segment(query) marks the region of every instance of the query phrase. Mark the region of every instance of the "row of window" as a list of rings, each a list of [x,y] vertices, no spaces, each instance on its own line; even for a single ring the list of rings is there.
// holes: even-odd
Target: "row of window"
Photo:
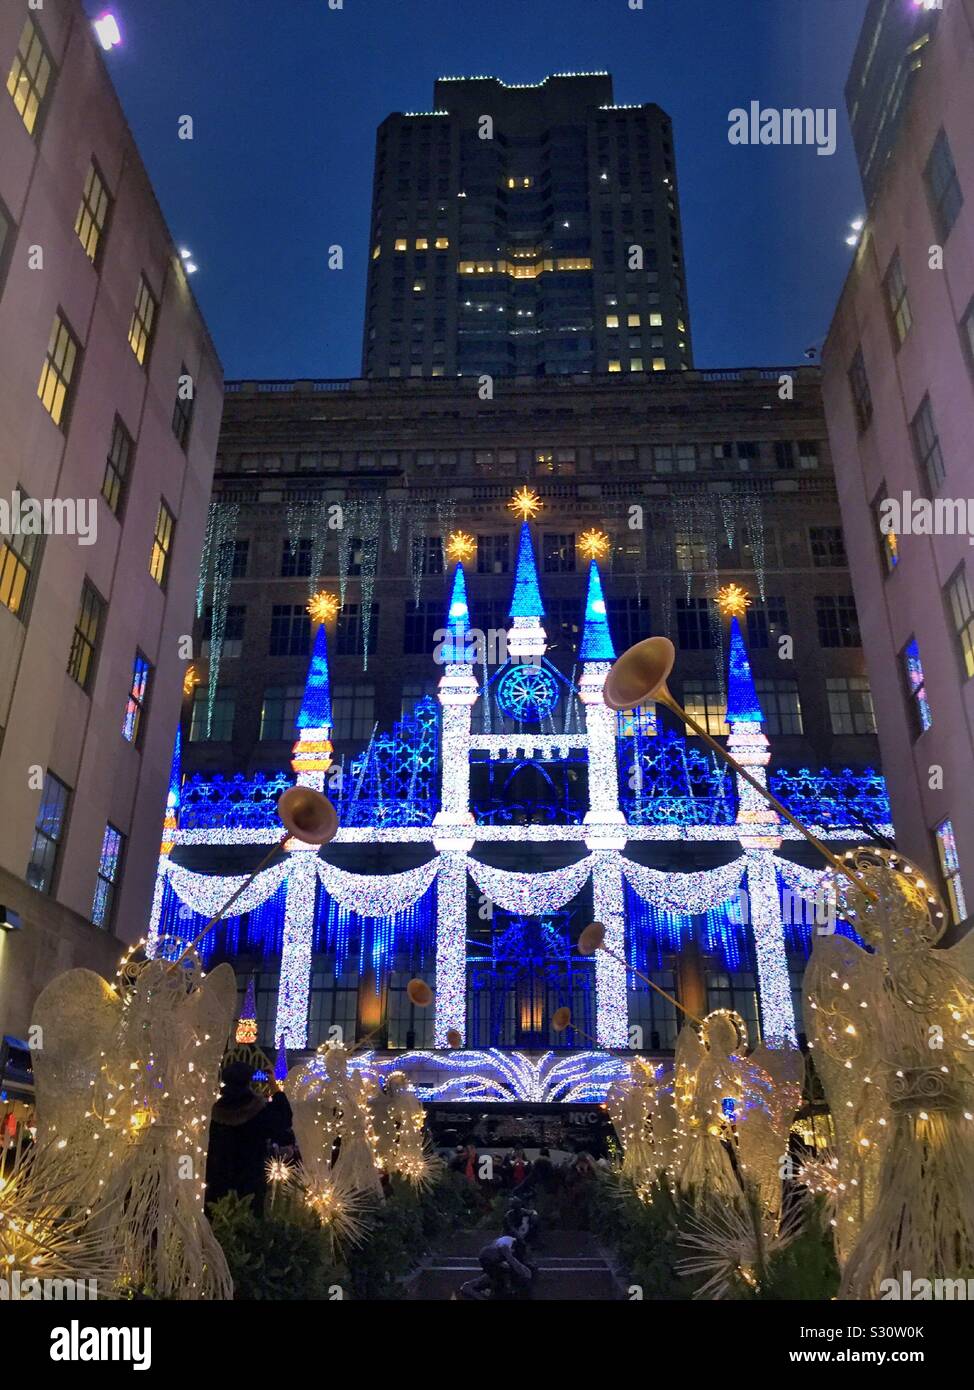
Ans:
[[[25,875],[26,881],[41,893],[50,894],[54,888],[60,853],[66,833],[72,790],[49,770],[45,777],[37,815],[31,851]],[[103,834],[91,911],[91,920],[97,926],[107,930],[111,926],[115,896],[121,873],[126,837],[117,827],[107,823]]]
[[[831,733],[837,736],[875,734],[873,703],[867,678],[859,676],[826,677],[826,689]],[[368,741],[375,723],[375,685],[366,681],[334,684],[332,695],[335,740]],[[772,736],[803,736],[804,722],[798,682],[792,678],[755,679],[755,685],[765,717],[765,731]],[[237,705],[233,688],[219,687],[211,715],[207,689],[198,686],[194,692],[190,731],[190,741],[231,741]],[[263,741],[292,741],[304,692],[303,684],[266,686],[261,707],[259,740]],[[715,679],[686,679],[683,684],[684,709],[712,735],[727,735],[726,700]],[[419,697],[436,695],[436,682],[405,683],[402,690],[401,717],[410,713]],[[631,735],[634,727],[629,715],[620,715],[619,730],[622,736]]]
[[[853,595],[815,595],[814,602],[819,645],[828,648],[850,648],[862,645]],[[677,646],[686,651],[708,651],[717,648],[720,615],[715,605],[706,597],[676,599]],[[272,657],[308,656],[310,652],[310,628],[306,608],[300,604],[273,604],[267,654]],[[436,634],[444,629],[444,609],[441,601],[406,602],[403,627],[403,652],[407,655],[433,655],[437,646]],[[649,607],[642,598],[624,597],[605,601],[610,629],[620,650],[645,635],[649,625]],[[788,635],[788,614],[784,598],[768,597],[763,605],[751,609],[746,616],[752,648],[767,649],[775,638]],[[575,599],[547,599],[544,626],[551,644],[576,641],[580,633],[581,607]],[[346,603],[338,614],[333,649],[338,656],[361,656],[364,652],[363,606]],[[245,604],[231,604],[227,607],[221,652],[225,659],[242,655],[246,611]],[[470,632],[506,631],[509,626],[505,604],[483,604],[474,611]],[[372,603],[368,635],[368,654],[377,651],[380,605]],[[203,642],[208,645],[212,636],[212,609],[208,610],[204,620]],[[966,620],[966,645],[971,643],[970,621]]]
[[[963,679],[974,679],[974,594],[966,567],[962,564],[948,582],[943,591],[944,603],[961,672]],[[918,640],[912,635],[899,654],[900,667],[914,738],[917,738],[933,725],[933,716],[928,696]]]

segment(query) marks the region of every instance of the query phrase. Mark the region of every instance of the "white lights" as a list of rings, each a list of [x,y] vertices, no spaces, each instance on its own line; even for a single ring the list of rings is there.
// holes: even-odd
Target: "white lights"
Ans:
[[[116,17],[111,12],[106,12],[93,22],[92,26],[103,50],[108,51],[121,44],[122,37]]]
[[[180,258],[183,268],[187,275],[195,274],[198,270],[198,266],[193,259],[192,252],[184,248],[180,250]]]
[[[846,244],[853,247],[858,245],[863,228],[865,224],[865,219],[860,216],[852,220],[849,225],[850,229],[850,233],[845,238]]]

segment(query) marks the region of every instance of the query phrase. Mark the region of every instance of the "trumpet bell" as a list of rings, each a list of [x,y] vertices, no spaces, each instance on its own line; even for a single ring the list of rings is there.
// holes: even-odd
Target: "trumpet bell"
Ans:
[[[407,985],[407,996],[416,1007],[427,1008],[433,1001],[433,992],[427,983],[419,978],[412,978]]]
[[[564,1032],[570,1024],[571,1020],[571,1010],[566,1006],[562,1006],[555,1011],[551,1020],[553,1030],[557,1033]]]
[[[309,844],[322,845],[332,840],[339,829],[338,815],[334,807],[326,797],[312,788],[296,785],[283,793],[277,804],[277,813],[285,829],[296,839]]]
[[[449,1029],[445,1037],[450,1048],[460,1048],[462,1041],[460,1033],[454,1029]]]
[[[603,944],[605,936],[605,926],[600,922],[593,922],[586,927],[580,935],[577,945],[578,951],[584,955],[594,954]]]
[[[666,681],[675,663],[675,647],[667,637],[651,637],[632,646],[617,659],[606,676],[603,692],[604,704],[615,710],[631,709],[662,694],[666,689]]]

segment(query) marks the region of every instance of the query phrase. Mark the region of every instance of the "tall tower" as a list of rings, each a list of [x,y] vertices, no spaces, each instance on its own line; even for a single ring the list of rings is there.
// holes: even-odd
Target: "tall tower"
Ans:
[[[671,121],[657,105],[615,106],[609,74],[555,74],[536,84],[508,85],[494,77],[442,78],[435,83],[433,111],[389,115],[377,135],[363,365],[365,377],[524,376],[675,370],[693,365]]]

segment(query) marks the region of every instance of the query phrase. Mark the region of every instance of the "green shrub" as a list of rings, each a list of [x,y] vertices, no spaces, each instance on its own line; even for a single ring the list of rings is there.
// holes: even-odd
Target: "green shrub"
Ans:
[[[348,1275],[334,1256],[330,1237],[310,1210],[298,1203],[283,1202],[276,1211],[259,1217],[254,1214],[250,1199],[231,1193],[213,1205],[211,1217],[213,1229],[227,1259],[237,1300],[325,1300],[333,1298],[336,1285],[347,1291]]]

